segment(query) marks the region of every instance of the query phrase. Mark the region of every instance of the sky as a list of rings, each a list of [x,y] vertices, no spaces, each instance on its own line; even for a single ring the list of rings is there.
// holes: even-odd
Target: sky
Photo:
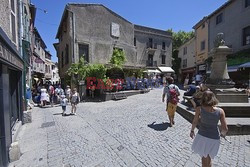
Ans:
[[[47,50],[52,54],[52,61],[57,62],[56,52],[54,48],[53,43],[59,42],[55,38],[62,15],[66,4],[71,2],[78,3],[89,3],[102,4],[127,20],[134,24],[155,28],[163,30],[172,29],[176,32],[180,30],[191,31],[193,26],[203,18],[203,17],[208,15],[214,11],[228,0],[153,0],[86,0],[31,0],[31,3],[37,7],[37,11],[36,15],[35,24],[42,38],[47,46]],[[47,13],[44,12],[45,9]]]

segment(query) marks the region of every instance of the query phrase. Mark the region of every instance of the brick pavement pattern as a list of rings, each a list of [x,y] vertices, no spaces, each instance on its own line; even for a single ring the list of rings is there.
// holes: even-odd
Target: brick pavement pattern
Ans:
[[[161,102],[162,89],[153,89],[149,93],[132,96],[124,100],[116,101],[79,103],[76,116],[61,116],[61,107],[47,108],[35,108],[32,112],[33,122],[29,124],[25,124],[22,129],[18,139],[21,147],[22,156],[19,160],[10,164],[10,166],[21,167],[78,167],[82,166],[87,167],[121,167],[165,166],[169,167],[176,166],[185,166],[189,167],[200,166],[201,162],[199,155],[192,153],[191,148],[192,140],[189,135],[191,124],[176,113],[174,128],[168,127],[168,118],[165,109],[165,104]],[[213,165],[219,167],[228,166],[250,167],[250,134],[243,136],[230,136],[227,138],[233,142],[230,144],[223,140],[217,157],[213,161]],[[67,106],[68,114],[72,106]]]

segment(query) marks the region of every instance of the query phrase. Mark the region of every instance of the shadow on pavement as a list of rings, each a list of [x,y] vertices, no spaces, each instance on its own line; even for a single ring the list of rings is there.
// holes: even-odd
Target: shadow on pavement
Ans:
[[[62,115],[61,111],[60,113],[56,113],[52,115]]]
[[[67,116],[74,116],[74,115],[70,113],[70,114],[65,113],[63,116],[61,112],[59,113],[55,113],[52,115],[60,115],[64,117]]]
[[[168,130],[166,129],[171,126],[170,125],[168,122],[163,123],[165,122],[159,124],[155,124],[155,122],[153,122],[153,123],[148,125],[148,127],[149,127],[157,131],[161,131]]]

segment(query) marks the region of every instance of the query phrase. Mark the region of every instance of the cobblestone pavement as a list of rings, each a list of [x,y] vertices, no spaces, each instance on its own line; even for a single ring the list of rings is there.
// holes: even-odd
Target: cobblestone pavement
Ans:
[[[156,89],[146,94],[131,96],[124,100],[116,101],[111,101],[95,103],[91,102],[79,104],[76,116],[61,116],[61,107],[47,108],[42,109],[36,108],[32,111],[33,123],[24,125],[19,138],[22,154],[21,159],[9,165],[19,167],[33,167],[37,166],[44,167],[48,166],[51,167],[73,166],[100,167],[104,166],[108,167],[125,166],[132,167],[155,166],[188,166],[186,167],[200,166],[201,162],[199,156],[191,152],[191,145],[192,141],[189,135],[191,124],[176,113],[175,124],[173,128],[168,127],[168,119],[165,110],[165,104],[161,102],[161,96],[162,90]],[[250,135],[246,136],[231,136],[227,138],[233,142],[230,144],[222,140],[218,156],[213,161],[213,166],[237,166],[241,167],[250,166]],[[68,105],[67,112],[72,108]]]

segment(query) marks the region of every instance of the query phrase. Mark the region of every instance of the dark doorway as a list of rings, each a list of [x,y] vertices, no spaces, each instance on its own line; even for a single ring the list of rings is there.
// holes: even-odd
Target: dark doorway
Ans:
[[[13,127],[13,126],[18,118],[19,118],[19,112],[20,108],[19,101],[19,82],[21,75],[19,72],[15,71],[10,69],[9,72],[10,75],[9,76],[10,92],[9,91],[10,99],[10,113],[11,127]]]
[[[148,57],[148,66],[153,66],[153,55],[149,54]]]
[[[5,149],[4,140],[4,123],[3,112],[0,111],[0,166],[4,166],[3,161],[3,153],[5,152],[4,147]],[[3,102],[2,98],[3,92],[2,77],[2,67],[0,63],[0,110],[3,110],[2,106],[3,106],[2,102]]]

